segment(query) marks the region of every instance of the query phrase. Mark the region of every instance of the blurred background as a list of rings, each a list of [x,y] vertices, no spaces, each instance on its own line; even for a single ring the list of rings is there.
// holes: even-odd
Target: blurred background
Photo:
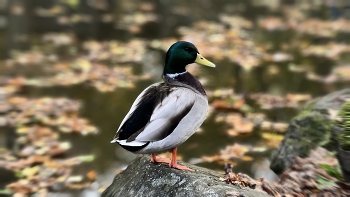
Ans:
[[[217,65],[215,69],[189,65],[188,70],[200,80],[206,89],[210,105],[210,113],[199,131],[178,148],[181,160],[222,172],[225,164],[233,164],[233,171],[245,173],[254,178],[263,177],[268,180],[274,180],[278,177],[269,169],[269,158],[272,152],[280,143],[291,119],[295,116],[304,104],[317,97],[350,86],[350,2],[345,0],[313,1],[293,0],[230,0],[173,1],[167,0],[30,0],[0,0],[0,191],[0,195],[9,196],[15,193],[27,194],[67,196],[97,196],[112,182],[114,175],[123,169],[136,157],[115,144],[110,144],[115,132],[137,95],[148,85],[160,81],[166,51],[176,40],[185,40],[194,43],[202,55]],[[162,156],[170,156],[166,152]]]

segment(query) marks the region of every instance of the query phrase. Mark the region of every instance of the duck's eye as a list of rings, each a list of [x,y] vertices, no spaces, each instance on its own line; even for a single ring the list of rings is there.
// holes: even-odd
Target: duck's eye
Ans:
[[[194,50],[192,48],[188,47],[187,46],[184,50],[188,52],[192,52]]]

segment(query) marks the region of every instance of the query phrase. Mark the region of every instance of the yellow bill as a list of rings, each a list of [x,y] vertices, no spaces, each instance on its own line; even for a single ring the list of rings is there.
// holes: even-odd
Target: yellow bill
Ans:
[[[215,64],[211,62],[206,59],[201,55],[198,53],[197,52],[197,56],[195,62],[196,63],[204,66],[215,67]]]

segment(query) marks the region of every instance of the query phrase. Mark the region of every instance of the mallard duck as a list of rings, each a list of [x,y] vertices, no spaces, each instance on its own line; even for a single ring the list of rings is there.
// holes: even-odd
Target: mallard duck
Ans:
[[[171,46],[166,54],[165,64],[162,77],[164,82],[154,84],[148,87],[137,97],[126,116],[121,123],[111,143],[117,143],[127,150],[134,153],[145,154],[151,154],[151,161],[168,163],[170,167],[182,170],[191,170],[190,168],[178,164],[176,159],[177,147],[188,139],[198,129],[205,119],[208,109],[208,102],[205,91],[200,82],[185,69],[188,64],[195,63],[206,66],[213,67],[216,65],[202,57],[195,46],[191,42],[179,41]],[[172,149],[172,160],[158,157],[154,154]]]

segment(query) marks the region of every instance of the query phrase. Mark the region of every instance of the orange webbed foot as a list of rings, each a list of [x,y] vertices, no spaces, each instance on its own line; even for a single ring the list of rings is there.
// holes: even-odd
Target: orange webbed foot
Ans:
[[[166,163],[170,165],[171,161],[170,159],[166,158],[157,157],[155,154],[151,154],[151,162],[156,163]]]
[[[189,168],[185,166],[179,165],[177,162],[177,148],[173,148],[172,151],[172,160],[170,164],[168,165],[172,168],[174,168],[180,170],[186,170],[194,172],[194,170]]]
[[[180,170],[185,170],[189,171],[194,172],[194,170],[185,166],[180,165],[176,163],[174,164],[169,164],[170,167],[173,168]]]

